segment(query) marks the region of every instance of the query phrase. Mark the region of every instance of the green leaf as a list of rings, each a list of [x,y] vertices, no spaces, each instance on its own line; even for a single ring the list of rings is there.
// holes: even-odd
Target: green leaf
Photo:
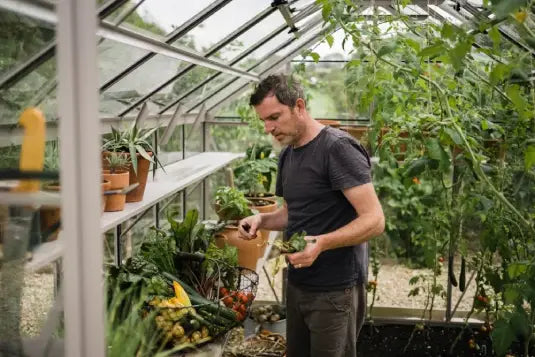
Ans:
[[[421,51],[418,54],[419,57],[434,57],[440,55],[446,51],[446,48],[443,43],[439,43],[425,48]]]
[[[514,279],[527,272],[529,265],[529,263],[525,262],[514,262],[516,263],[512,263],[507,267],[507,271],[510,279]]]
[[[484,131],[488,130],[489,126],[488,121],[486,120],[482,120],[481,125],[482,130],[486,130]]]
[[[495,324],[494,329],[491,334],[491,338],[493,343],[493,347],[497,355],[501,356],[505,354],[512,343],[515,339],[514,333],[510,326],[508,322],[503,320],[498,320]]]
[[[380,58],[394,51],[396,51],[395,50],[397,46],[396,42],[390,42],[392,43],[387,43],[387,44],[382,46],[379,50],[377,54],[378,57]]]
[[[442,38],[447,39],[454,40],[455,38],[455,34],[456,32],[454,27],[452,24],[445,22],[441,30],[441,34]]]
[[[427,149],[428,156],[432,159],[438,161],[440,166],[441,170],[446,171],[449,166],[449,157],[441,145],[438,139],[434,138],[430,138],[425,141],[425,145]]]
[[[407,168],[405,172],[406,177],[410,178],[415,177],[416,177],[422,173],[425,169],[429,162],[429,159],[424,157],[425,158],[421,158],[411,161]]]
[[[147,160],[152,163],[154,162],[152,158],[147,152],[141,145],[136,145],[136,149],[141,156]]]
[[[137,165],[138,161],[137,160],[136,149],[134,143],[130,143],[129,146],[130,157],[133,169],[135,174],[137,175]]]
[[[318,63],[320,58],[320,55],[318,53],[314,52],[310,52],[309,55],[313,59],[315,63]]]
[[[504,293],[504,300],[506,304],[515,304],[520,296],[520,292],[516,288],[508,286],[505,290]]]
[[[498,50],[501,42],[501,35],[499,31],[497,26],[493,26],[489,31],[489,36],[491,39],[493,43],[493,46],[495,50]]]
[[[407,45],[416,51],[417,53],[420,52],[421,47],[419,42],[410,38],[407,38],[403,40],[407,43]]]
[[[329,2],[325,2],[323,5],[322,12],[322,16],[324,21],[328,21],[329,17],[332,12],[332,4]]]
[[[499,19],[506,17],[514,11],[518,10],[519,8],[527,5],[527,0],[492,0],[493,5],[493,9],[496,16]]]
[[[535,37],[527,36],[529,37],[524,37],[524,39],[532,49],[535,49]]]
[[[493,68],[490,74],[489,78],[492,85],[495,85],[503,81],[510,71],[510,67],[509,66],[504,64],[498,63]]]
[[[517,85],[509,85],[511,86],[507,86],[506,91],[507,94],[511,99],[515,107],[521,116],[525,116],[524,112],[526,107],[526,101],[522,95],[520,91],[520,87]]]
[[[448,54],[455,69],[459,69],[462,68],[463,62],[464,59],[469,52],[471,48],[472,44],[472,40],[466,39],[468,40],[461,41],[451,50],[450,50]]]
[[[535,145],[531,145],[527,147],[525,153],[524,152],[525,157],[524,158],[525,166],[526,170],[530,170],[531,168],[535,163]]]
[[[455,130],[451,128],[445,128],[444,131],[448,136],[456,145],[461,146],[463,143],[462,139],[458,132]]]
[[[510,326],[512,326],[513,330],[517,336],[523,339],[527,338],[530,334],[530,329],[531,329],[529,320],[524,310],[514,312],[510,320]]]
[[[325,39],[327,42],[330,48],[332,48],[334,41],[334,40],[333,36],[329,34],[329,35],[326,36]]]

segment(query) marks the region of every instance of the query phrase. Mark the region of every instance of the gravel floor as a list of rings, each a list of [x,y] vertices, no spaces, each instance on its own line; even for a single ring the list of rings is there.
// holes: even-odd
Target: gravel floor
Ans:
[[[426,295],[421,293],[417,296],[408,297],[408,293],[416,286],[410,286],[409,281],[412,277],[421,274],[427,275],[431,276],[431,271],[427,269],[412,269],[405,266],[388,262],[382,262],[377,282],[377,290],[375,306],[423,309],[425,306]],[[265,274],[261,273],[259,286],[256,300],[275,301],[275,296],[271,289]],[[459,311],[466,311],[470,310],[473,296],[475,291],[475,285],[473,282],[468,288],[458,308]],[[280,299],[282,292],[282,272],[280,271],[276,276],[274,288]],[[445,264],[442,270],[442,275],[437,279],[446,290],[447,282],[446,268]],[[462,294],[457,287],[453,289],[453,307],[457,301]],[[438,298],[435,304],[436,308],[445,308],[446,303],[444,299]],[[272,280],[272,266],[275,260],[271,260],[266,268]],[[372,297],[370,292],[368,295],[368,304],[370,304]],[[471,272],[467,270],[467,282],[468,282]],[[456,267],[457,276],[460,268]],[[369,280],[374,279],[370,275]]]
[[[29,336],[34,336],[38,335],[41,327],[45,321],[49,310],[52,306],[54,299],[54,286],[52,270],[46,269],[39,273],[29,273],[25,274],[25,284],[23,292],[22,305],[21,334]]]

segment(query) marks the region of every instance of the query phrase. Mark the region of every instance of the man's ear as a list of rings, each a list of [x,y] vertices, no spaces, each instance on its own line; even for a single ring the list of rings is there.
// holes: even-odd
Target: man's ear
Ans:
[[[299,114],[303,114],[306,109],[306,104],[304,100],[305,99],[299,98],[296,101],[296,107],[298,110]]]

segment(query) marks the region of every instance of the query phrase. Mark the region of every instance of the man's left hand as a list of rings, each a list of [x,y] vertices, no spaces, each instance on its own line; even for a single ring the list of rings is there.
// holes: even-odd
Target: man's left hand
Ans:
[[[287,257],[289,261],[295,268],[299,268],[310,267],[314,262],[322,251],[322,248],[320,242],[316,237],[312,236],[306,236],[304,239],[308,242],[304,250],[300,252],[289,254]]]

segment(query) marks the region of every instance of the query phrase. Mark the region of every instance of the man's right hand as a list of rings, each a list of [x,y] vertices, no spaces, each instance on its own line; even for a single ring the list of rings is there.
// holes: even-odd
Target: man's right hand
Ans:
[[[239,221],[238,225],[238,229],[240,238],[247,240],[251,239],[256,238],[256,232],[260,227],[262,220],[260,214],[247,217]]]

